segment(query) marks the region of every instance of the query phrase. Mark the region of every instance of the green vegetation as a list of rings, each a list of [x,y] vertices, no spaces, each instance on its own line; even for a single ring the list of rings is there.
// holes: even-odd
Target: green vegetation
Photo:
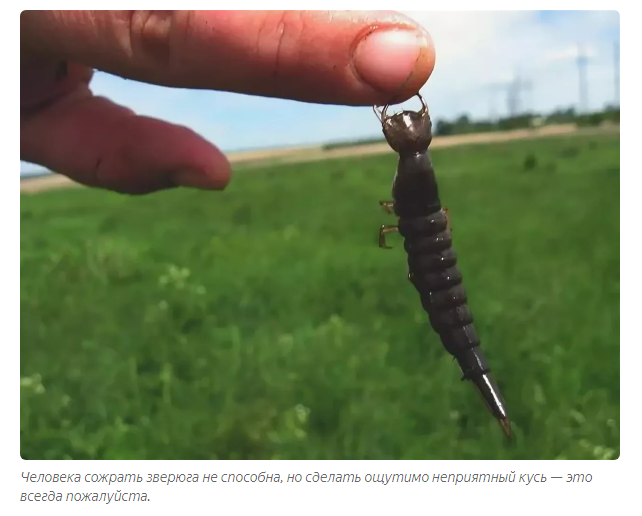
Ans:
[[[620,107],[608,107],[602,110],[584,114],[577,114],[574,108],[562,109],[546,114],[526,113],[510,117],[506,117],[495,120],[472,120],[468,115],[463,114],[454,120],[437,120],[434,131],[436,135],[442,136],[497,131],[504,131],[529,128],[533,126],[533,121],[537,119],[544,125],[574,123],[581,127],[599,126],[603,123],[620,124]]]
[[[380,250],[375,243],[378,226],[392,221],[377,204],[387,198],[396,161],[394,155],[333,160],[238,172],[226,193],[179,190],[137,198],[80,188],[21,197],[21,455],[27,459],[610,459],[619,457],[619,139],[618,135],[537,140],[436,150],[433,155],[444,203],[450,210],[456,247],[479,334],[514,421],[516,443],[507,447],[499,428],[432,331],[407,276],[401,237],[388,237],[393,250]]]

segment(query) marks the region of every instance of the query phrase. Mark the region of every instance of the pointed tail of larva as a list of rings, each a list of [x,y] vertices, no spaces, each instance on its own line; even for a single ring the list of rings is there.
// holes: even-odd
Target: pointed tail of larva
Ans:
[[[488,371],[481,374],[470,374],[464,378],[471,381],[482,398],[488,410],[498,421],[505,436],[510,440],[512,439],[511,423],[506,410],[506,405],[501,393],[495,381]]]

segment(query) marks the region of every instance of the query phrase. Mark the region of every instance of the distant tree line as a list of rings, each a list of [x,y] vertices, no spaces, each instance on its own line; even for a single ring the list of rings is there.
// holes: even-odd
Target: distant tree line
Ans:
[[[580,126],[596,126],[606,123],[620,124],[620,106],[607,106],[604,110],[583,114],[578,114],[574,107],[556,110],[548,114],[530,113],[521,114],[517,116],[500,118],[495,120],[485,119],[472,120],[468,114],[463,114],[453,120],[441,119],[436,120],[433,125],[433,133],[437,136],[448,136],[452,135],[531,128],[546,125],[574,123]],[[385,141],[381,137],[327,143],[322,147],[326,150],[380,142]]]
[[[435,134],[439,136],[495,131],[502,131],[529,128],[544,125],[575,123],[579,126],[597,126],[603,123],[610,123],[619,124],[620,118],[620,111],[619,106],[615,107],[610,106],[601,111],[583,114],[577,114],[575,108],[559,109],[549,114],[525,113],[517,116],[500,118],[496,120],[483,119],[479,120],[472,120],[468,115],[464,114],[453,120],[438,119],[433,129]]]

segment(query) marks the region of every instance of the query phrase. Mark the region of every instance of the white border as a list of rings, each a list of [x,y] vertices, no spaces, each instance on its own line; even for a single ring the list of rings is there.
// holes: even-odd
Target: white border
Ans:
[[[512,513],[521,515],[536,514],[597,514],[615,511],[622,514],[633,513],[623,507],[639,507],[634,485],[640,457],[640,385],[638,381],[641,345],[637,323],[640,285],[639,253],[634,248],[640,234],[639,198],[641,191],[639,157],[635,156],[637,133],[634,128],[642,121],[639,96],[634,79],[634,62],[639,61],[640,35],[636,10],[630,7],[621,12],[621,103],[624,107],[621,136],[622,148],[621,180],[622,248],[622,313],[621,317],[622,353],[622,406],[629,408],[621,414],[621,457],[616,461],[497,461],[493,462],[475,461],[357,461],[284,461],[280,462],[242,461],[227,462],[149,461],[78,462],[22,461],[19,456],[19,306],[15,297],[20,292],[17,271],[20,266],[15,249],[19,249],[19,197],[8,188],[2,189],[2,202],[5,248],[2,258],[7,274],[2,294],[5,299],[3,314],[5,331],[4,356],[0,363],[0,378],[4,400],[0,464],[2,486],[0,506],[9,508],[4,514],[77,514],[115,507],[123,514],[139,514],[143,508],[156,514],[175,512],[178,508],[193,512],[240,514],[255,512],[281,514],[325,514],[329,511],[339,514],[457,514],[472,511],[476,514]],[[29,489],[20,474],[24,471],[43,473],[192,473],[257,473],[265,471],[287,477],[288,473],[360,473],[362,480],[367,473],[506,473],[510,472],[551,475],[573,473],[590,473],[593,477],[591,484],[569,484],[549,479],[546,483],[448,484],[379,484],[362,482],[358,484],[300,483],[267,484],[173,484],[169,486],[146,484],[129,490],[148,491],[150,503],[90,503],[19,502],[20,493],[30,490],[46,492],[67,487],[36,485],[37,489]],[[18,10],[12,10],[1,36],[6,58],[2,101],[5,113],[18,111],[18,81],[10,82],[10,72],[19,66],[15,45],[19,44]],[[4,122],[9,126],[2,141],[5,176],[19,182],[15,168],[20,156],[9,157],[19,146],[17,131],[13,131],[7,115]],[[566,9],[616,9],[623,4],[634,7],[635,3],[564,2]],[[475,2],[449,1],[448,10],[481,9]],[[511,10],[516,4],[507,1],[486,2],[486,8]],[[399,9],[438,8],[436,4],[402,2]],[[77,484],[76,492],[94,492],[96,486]],[[546,2],[532,8],[560,8],[560,2]],[[235,2],[235,8],[251,2]],[[42,4],[31,1],[32,8]]]

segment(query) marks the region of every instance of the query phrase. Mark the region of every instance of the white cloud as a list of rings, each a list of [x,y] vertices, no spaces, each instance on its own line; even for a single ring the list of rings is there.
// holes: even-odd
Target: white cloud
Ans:
[[[589,82],[589,106],[595,110],[614,98],[612,54],[614,37],[606,31],[619,28],[619,15],[612,11],[577,11],[556,16],[544,24],[536,11],[426,12],[405,12],[425,27],[432,34],[437,54],[435,72],[422,91],[430,101],[434,116],[453,116],[459,112],[468,112],[475,116],[488,116],[493,98],[498,99],[497,87],[518,77],[532,83],[532,92],[523,94],[525,107],[540,110],[549,110],[561,105],[576,104],[578,100],[578,74],[576,62],[578,45],[582,46],[589,59],[587,70]],[[506,101],[500,98],[498,103],[500,115],[507,112]]]
[[[579,45],[572,45],[568,47],[558,49],[545,53],[543,57],[545,62],[566,61],[574,61],[578,59],[578,57],[582,56],[589,59],[598,57],[595,49],[592,45],[588,46],[583,46]]]

